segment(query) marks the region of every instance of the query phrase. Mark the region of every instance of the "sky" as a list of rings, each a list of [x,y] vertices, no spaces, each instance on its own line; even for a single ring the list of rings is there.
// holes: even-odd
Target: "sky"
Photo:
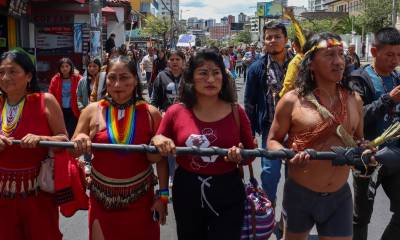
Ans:
[[[189,17],[194,17],[206,19],[213,18],[217,19],[219,23],[221,18],[230,14],[235,16],[237,22],[237,16],[241,11],[247,15],[254,15],[255,9],[256,11],[257,0],[180,0],[180,8],[183,20]],[[307,4],[308,0],[288,0],[288,6],[302,6],[307,7],[308,3]]]

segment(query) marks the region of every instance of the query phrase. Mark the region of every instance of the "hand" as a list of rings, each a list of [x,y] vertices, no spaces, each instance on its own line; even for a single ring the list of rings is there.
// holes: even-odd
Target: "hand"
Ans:
[[[0,135],[0,151],[2,151],[6,148],[7,144],[8,146],[12,145],[12,144],[11,140],[14,138],[8,138],[2,135]]]
[[[81,156],[83,154],[91,154],[91,140],[88,135],[84,134],[85,133],[80,133],[71,141],[74,142],[74,153],[75,157]]]
[[[21,148],[33,148],[37,147],[37,145],[42,139],[42,137],[37,135],[31,134],[27,134],[26,136],[21,139]]]
[[[168,214],[168,209],[166,204],[164,204],[159,198],[155,200],[152,207],[151,208],[152,211],[154,211],[158,212],[159,216],[158,223],[162,225],[165,225],[166,221],[166,217]]]
[[[295,156],[291,159],[289,161],[290,164],[298,165],[300,167],[304,167],[309,163],[310,159],[310,155],[307,153],[303,151],[299,151],[301,152],[297,152]],[[292,149],[296,150],[297,149],[297,145],[295,143],[292,145]]]
[[[392,100],[396,103],[399,103],[400,101],[400,85],[398,86],[397,86],[393,89],[390,91],[389,95]]]
[[[241,149],[245,148],[244,147],[242,143],[240,143],[239,142],[238,147],[234,146],[228,150],[228,155],[224,157],[224,160],[228,162],[228,161],[237,163],[238,165],[243,159],[241,155]]]
[[[298,165],[300,167],[304,167],[309,163],[310,159],[310,155],[305,152],[298,152],[293,158],[289,160],[290,165],[291,164]]]
[[[158,150],[161,155],[165,157],[168,156],[175,156],[176,154],[176,147],[174,143],[171,139],[160,134],[155,136],[151,139],[151,144],[155,146]]]

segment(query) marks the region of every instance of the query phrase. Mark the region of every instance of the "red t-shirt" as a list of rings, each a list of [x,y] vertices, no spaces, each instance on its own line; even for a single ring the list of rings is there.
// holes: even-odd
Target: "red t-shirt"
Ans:
[[[243,143],[245,149],[250,149],[254,148],[253,138],[249,121],[242,107],[238,106],[239,117],[240,121],[240,134],[236,122],[232,112],[225,117],[215,122],[203,122],[196,117],[192,110],[181,104],[175,104],[169,107],[160,124],[157,134],[161,134],[173,140],[176,146],[185,146],[189,147],[194,146],[205,148],[214,146],[222,148],[230,148],[233,146],[237,146],[239,142]],[[237,168],[236,164],[232,162],[225,162],[223,157],[213,156],[178,155],[176,159],[179,166],[188,171],[208,175],[216,175],[226,173],[232,171]],[[254,159],[248,159],[252,161]]]

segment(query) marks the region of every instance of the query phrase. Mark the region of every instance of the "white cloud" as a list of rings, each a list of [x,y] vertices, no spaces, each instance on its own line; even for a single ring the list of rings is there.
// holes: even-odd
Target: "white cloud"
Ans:
[[[210,18],[214,18],[218,21],[223,17],[229,15],[229,14],[234,15],[237,19],[238,13],[242,12],[248,15],[254,14],[256,5],[258,1],[256,0],[200,0],[202,1],[194,0],[180,0],[180,7],[182,16],[185,20],[189,17],[196,17],[206,19]],[[289,0],[287,5],[294,6],[307,6],[307,0]]]

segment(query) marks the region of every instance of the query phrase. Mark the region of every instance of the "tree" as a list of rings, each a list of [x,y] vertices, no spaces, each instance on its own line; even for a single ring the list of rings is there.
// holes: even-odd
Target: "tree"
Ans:
[[[241,31],[235,36],[234,41],[235,45],[237,45],[241,43],[250,44],[251,42],[251,35],[250,31],[246,30],[245,31]]]
[[[159,16],[155,17],[154,16],[150,16],[146,18],[145,23],[146,24],[143,30],[144,34],[148,36],[153,37],[161,38],[163,41],[164,48],[166,48],[168,36],[169,36],[171,27],[170,21],[168,17],[163,17]]]
[[[392,23],[391,19],[392,7],[392,0],[363,0],[364,7],[363,5],[364,9],[360,17],[360,22],[365,28],[366,32],[375,32],[381,28],[386,26],[390,26]]]

